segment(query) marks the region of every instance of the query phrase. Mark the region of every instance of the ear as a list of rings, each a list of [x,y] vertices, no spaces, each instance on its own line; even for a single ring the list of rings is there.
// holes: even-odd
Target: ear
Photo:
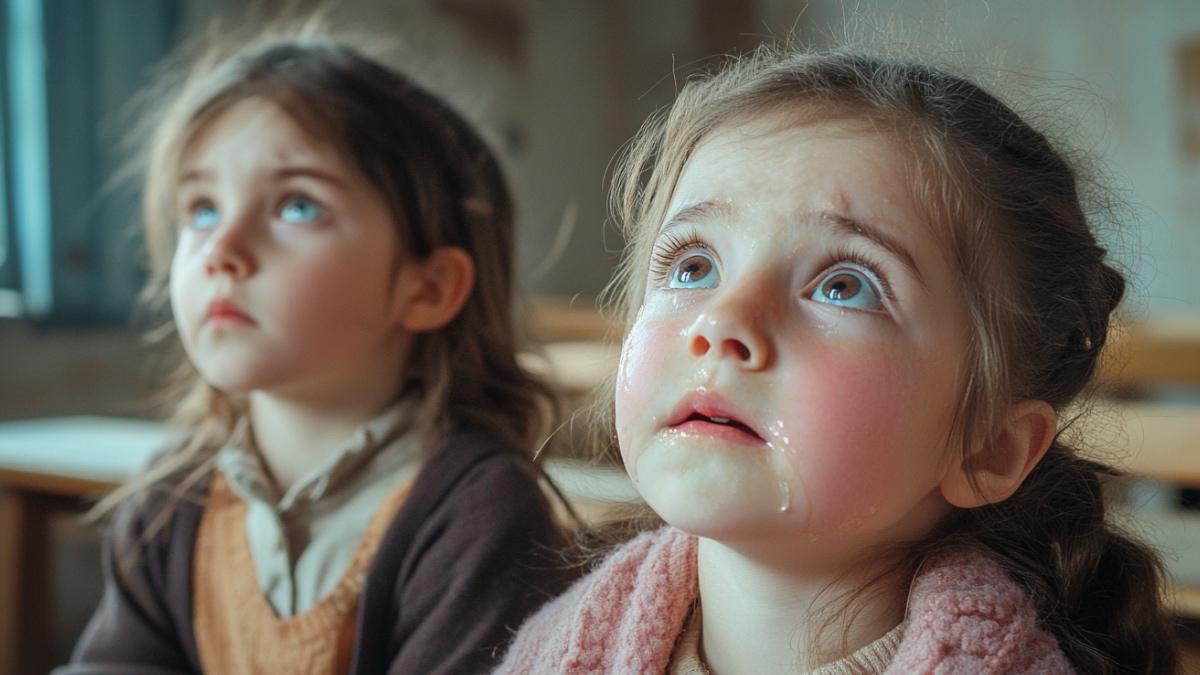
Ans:
[[[475,274],[473,260],[466,251],[458,247],[444,247],[434,250],[425,260],[404,262],[397,276],[395,293],[396,301],[395,315],[398,325],[405,330],[414,333],[436,330],[451,322],[460,312],[472,292]]]
[[[1011,405],[998,435],[987,448],[975,450],[984,454],[978,466],[971,470],[964,467],[960,458],[950,470],[941,485],[943,495],[952,505],[962,508],[972,508],[1005,500],[1017,490],[1029,473],[1043,457],[1054,437],[1057,429],[1057,419],[1054,410],[1048,403],[1038,400],[1022,400]]]

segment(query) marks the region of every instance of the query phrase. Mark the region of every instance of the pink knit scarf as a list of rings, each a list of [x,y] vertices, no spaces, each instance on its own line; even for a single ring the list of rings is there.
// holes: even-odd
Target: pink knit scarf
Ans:
[[[696,538],[668,527],[637,537],[610,555],[598,568],[536,614],[521,629],[496,673],[550,675],[663,674],[697,593]],[[931,560],[917,577],[910,593],[907,624],[895,658],[885,674],[1066,675],[1075,672],[1051,635],[1038,627],[1035,612],[1018,586],[997,565],[979,554],[959,554]]]

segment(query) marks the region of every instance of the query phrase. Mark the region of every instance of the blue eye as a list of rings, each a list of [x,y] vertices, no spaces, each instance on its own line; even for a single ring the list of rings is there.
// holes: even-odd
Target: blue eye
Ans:
[[[286,222],[300,223],[311,222],[320,218],[324,213],[322,208],[314,202],[305,198],[294,198],[288,200],[283,206],[280,212],[280,218]]]
[[[217,226],[220,218],[217,209],[210,205],[204,205],[194,209],[191,214],[191,218],[190,227],[197,229],[210,229]]]
[[[812,293],[811,298],[815,301],[862,310],[875,311],[882,309],[882,301],[871,280],[865,275],[857,271],[842,269],[833,272],[822,278],[816,290]]]
[[[720,277],[714,261],[709,255],[701,253],[692,253],[683,259],[671,272],[668,284],[670,288],[713,288],[718,284]]]

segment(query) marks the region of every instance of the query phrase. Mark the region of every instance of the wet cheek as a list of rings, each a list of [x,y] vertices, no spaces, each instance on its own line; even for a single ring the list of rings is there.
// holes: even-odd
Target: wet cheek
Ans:
[[[807,360],[787,385],[789,406],[782,426],[790,438],[788,453],[797,475],[804,478],[804,491],[810,500],[809,511],[814,518],[829,517],[843,519],[870,508],[870,500],[876,489],[898,468],[888,461],[887,447],[905,434],[904,427],[910,407],[911,391],[902,369],[855,349],[844,349]]]
[[[655,402],[661,391],[669,389],[666,379],[672,355],[682,348],[681,323],[662,320],[644,320],[639,318],[627,336],[622,349],[615,400],[615,419],[622,455],[628,466],[632,466],[637,447],[644,443],[657,427],[660,415],[670,414],[670,402]]]

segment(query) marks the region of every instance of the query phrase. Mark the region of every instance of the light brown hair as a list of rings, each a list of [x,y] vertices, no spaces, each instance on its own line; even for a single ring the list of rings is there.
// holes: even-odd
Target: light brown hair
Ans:
[[[443,328],[416,335],[402,378],[401,396],[410,402],[406,424],[429,444],[461,423],[482,431],[501,447],[531,459],[559,410],[550,386],[517,363],[518,339],[514,319],[514,205],[498,160],[472,126],[446,104],[391,67],[322,32],[303,26],[265,32],[246,43],[228,39],[207,45],[192,59],[193,46],[145,97],[158,103],[145,117],[140,172],[144,177],[143,214],[152,271],[144,297],[151,306],[165,307],[170,264],[178,232],[176,194],[181,160],[198,132],[232,106],[251,97],[275,104],[307,131],[331,141],[359,169],[390,206],[405,258],[421,261],[440,247],[459,247],[468,253],[474,263],[476,283],[460,314]],[[99,504],[100,512],[169,475],[180,492],[211,471],[211,459],[246,412],[245,397],[218,390],[205,382],[183,357],[174,378],[172,422],[186,437],[177,450],[167,454],[149,471]],[[174,325],[168,321],[158,337],[173,335]]]
[[[714,73],[688,81],[671,108],[648,122],[624,155],[615,175],[612,201],[615,217],[629,245],[613,289],[629,323],[642,303],[653,241],[680,175],[696,146],[715,128],[763,115],[860,121],[890,132],[911,151],[910,184],[955,265],[970,312],[971,342],[965,358],[966,382],[952,432],[968,469],[979,466],[1009,404],[1026,398],[1046,401],[1063,417],[1087,388],[1109,334],[1110,317],[1124,295],[1125,281],[1094,236],[1082,195],[1082,175],[1050,141],[1001,100],[968,79],[942,68],[845,49],[807,52],[765,46]],[[1116,530],[1107,512],[1103,486],[1112,469],[1079,456],[1060,434],[1013,497],[981,508],[956,510],[931,536],[902,553],[898,565],[911,575],[925,558],[942,550],[971,547],[996,559],[1027,592],[1040,618],[1081,673],[1174,672],[1178,660],[1169,618],[1161,604],[1162,564],[1151,549]]]

